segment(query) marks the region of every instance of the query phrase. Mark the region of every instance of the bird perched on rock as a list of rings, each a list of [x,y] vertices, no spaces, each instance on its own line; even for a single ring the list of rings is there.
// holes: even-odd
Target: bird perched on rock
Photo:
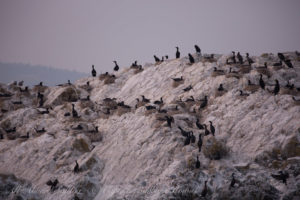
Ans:
[[[198,45],[194,45],[196,52],[196,53],[201,54],[201,50]]]
[[[73,170],[74,173],[78,173],[80,169],[79,170],[79,166],[77,160],[75,160],[76,165],[75,166]]]
[[[118,71],[119,69],[119,67],[116,61],[112,61],[115,63],[114,71]]]
[[[96,77],[96,70],[94,69],[94,65],[92,65],[92,69],[91,73],[93,77]]]
[[[52,192],[56,190],[58,188],[57,185],[59,182],[56,178],[54,181],[48,180],[46,184],[49,186],[51,186],[50,188],[50,192],[51,190]]]
[[[259,83],[261,88],[264,89],[265,89],[265,84],[262,78],[262,74],[260,74],[260,76]]]
[[[176,47],[177,51],[176,49],[176,59],[180,58],[180,56],[179,47]]]
[[[200,168],[200,162],[198,157],[197,155],[196,167],[197,169]]]
[[[230,187],[234,187],[234,186],[236,182],[234,175],[234,173],[232,173],[232,179],[230,185]]]
[[[189,56],[189,60],[190,64],[196,63],[195,62],[195,61],[192,55],[189,53],[188,56]]]
[[[286,182],[289,177],[289,176],[288,172],[279,171],[279,174],[271,174],[272,177],[283,182],[286,186],[287,184],[287,182]]]
[[[202,145],[203,143],[202,138],[202,134],[199,134],[199,139],[197,144],[199,149],[199,152],[201,152]]]
[[[212,121],[209,121],[210,125],[210,130],[213,136],[214,136],[215,131],[215,127],[212,125]]]
[[[205,181],[204,187],[201,193],[201,197],[205,197],[206,196],[208,191],[207,186],[207,181]]]

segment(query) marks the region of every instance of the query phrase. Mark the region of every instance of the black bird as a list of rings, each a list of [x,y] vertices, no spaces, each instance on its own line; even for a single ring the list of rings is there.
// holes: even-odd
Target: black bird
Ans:
[[[207,97],[208,96],[205,96],[203,101],[199,108],[200,109],[205,108],[206,107],[208,102]]]
[[[97,127],[96,125],[94,130],[90,130],[89,133],[98,133],[98,125]]]
[[[45,128],[43,128],[39,130],[35,128],[34,128],[37,134],[38,133],[42,133],[46,132]]]
[[[196,126],[200,129],[204,129],[203,125],[199,123],[199,119],[197,118],[196,122]]]
[[[213,136],[214,136],[215,132],[215,127],[212,125],[212,121],[209,121],[210,125],[210,130]]]
[[[21,101],[12,101],[12,104],[17,105],[23,104],[23,102]]]
[[[181,78],[171,78],[174,80],[172,81],[179,82],[183,80],[183,76],[179,77]]]
[[[277,54],[279,58],[281,61],[285,61],[285,56],[281,53],[279,53]]]
[[[190,134],[191,142],[191,143],[195,143],[196,139],[193,133],[193,131],[191,131],[191,136]]]
[[[166,60],[168,60],[168,55],[165,56]]]
[[[74,173],[78,173],[79,171],[79,166],[77,160],[75,160],[76,165],[75,166],[73,170]]]
[[[223,84],[220,84],[218,88],[218,91],[224,91]]]
[[[160,105],[163,104],[163,100],[161,96],[160,100],[154,101],[154,104]]]
[[[201,193],[201,196],[204,197],[206,196],[208,191],[207,186],[207,181],[205,181],[205,184],[203,189]]]
[[[63,115],[66,117],[72,115],[69,113],[71,112],[68,112]]]
[[[43,99],[44,95],[40,95],[39,100],[39,107],[43,107],[44,101],[44,97]]]
[[[96,70],[94,69],[94,65],[92,65],[92,69],[91,73],[93,77],[96,77]]]
[[[196,167],[197,169],[200,168],[200,162],[198,157],[197,155]]]
[[[174,122],[174,118],[171,116],[165,116],[165,117],[167,121],[168,126],[171,128],[171,123]]]
[[[141,94],[142,98],[142,102],[149,103],[150,103],[150,100],[144,97],[146,96],[142,95]]]
[[[281,171],[279,171],[279,174],[271,174],[272,177],[280,181],[282,181],[286,186],[287,184],[287,182],[286,182],[289,177],[289,176],[288,172],[285,172],[285,173]]]
[[[235,53],[233,50],[232,53],[234,55],[232,55],[231,59],[235,65],[236,62]]]
[[[240,96],[249,96],[249,94],[247,93],[245,93],[241,90],[239,90],[240,94]]]
[[[71,129],[75,130],[83,130],[83,128],[80,124],[75,127]]]
[[[254,61],[249,57],[249,53],[246,53],[246,58],[249,64],[250,65],[254,63]]]
[[[234,177],[234,173],[232,173],[232,179],[230,185],[230,187],[234,187],[234,186],[236,182],[235,178]]]
[[[277,95],[279,93],[280,89],[279,81],[276,79],[276,81],[275,79],[276,83],[273,91],[274,95]]]
[[[190,63],[191,64],[195,63],[195,61],[192,55],[190,53],[188,54]]]
[[[47,184],[48,186],[52,186],[50,188],[51,191],[54,191],[58,188],[57,185],[59,182],[56,178],[53,182],[51,180],[47,181],[46,185]]]
[[[191,97],[189,98],[184,102],[194,102],[195,101],[193,96],[189,96]]]
[[[210,133],[207,128],[206,124],[202,124],[204,125],[205,132],[205,136],[209,135]]]
[[[184,137],[188,137],[189,133],[190,132],[185,131],[179,126],[177,127],[180,129],[181,133]]]
[[[240,52],[237,53],[237,57],[238,59],[240,64],[243,64],[243,58],[240,54]]]
[[[176,47],[177,51],[176,49],[176,59],[180,58],[180,56],[179,47]]]
[[[290,68],[293,68],[293,66],[291,62],[292,61],[288,59],[283,62]]]
[[[5,129],[6,133],[9,133],[16,132],[16,127],[14,127],[10,129]]]
[[[197,53],[201,53],[201,49],[198,47],[200,46],[194,45],[196,52]]]
[[[112,61],[115,63],[114,71],[118,71],[119,69],[119,67],[116,61]]]
[[[159,107],[158,112],[159,113],[167,113],[167,110],[163,109],[160,109]]]
[[[145,106],[147,110],[152,110],[156,109],[156,107],[151,105],[149,106]]]
[[[24,136],[25,135],[18,137],[24,139],[28,139],[29,137],[29,132],[26,132],[28,133]]]
[[[185,140],[184,145],[185,146],[190,144],[191,140],[190,132],[188,132],[188,134]]]
[[[282,66],[282,61],[280,59],[279,63],[274,63],[273,66]]]
[[[79,117],[78,114],[79,113],[75,110],[74,106],[76,105],[72,104],[72,117],[76,117],[75,118]]]
[[[190,85],[182,90],[185,92],[186,92],[192,89],[192,86]]]
[[[202,138],[202,134],[199,134],[199,139],[197,144],[199,149],[199,152],[201,152],[202,145],[203,143]]]
[[[160,60],[155,54],[154,57],[156,63],[160,62]]]
[[[0,140],[4,139],[3,134],[0,134]]]
[[[265,89],[265,84],[262,78],[262,74],[260,74],[260,78],[259,83],[261,88],[264,89]]]

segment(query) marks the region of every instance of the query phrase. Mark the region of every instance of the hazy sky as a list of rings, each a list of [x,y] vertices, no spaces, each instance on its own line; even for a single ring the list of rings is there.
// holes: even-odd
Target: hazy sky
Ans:
[[[0,0],[0,62],[18,62],[51,66],[85,72],[90,72],[92,63],[98,72],[112,71],[114,65],[112,61],[116,59],[121,67],[128,66],[136,59],[142,64],[146,62],[153,62],[153,54],[161,56],[168,54],[172,59],[175,55],[175,46],[179,46],[183,56],[194,51],[193,45],[198,44],[204,53],[228,53],[232,50],[236,50],[242,53],[260,54],[264,52],[292,51],[300,50],[300,0],[125,0],[100,0],[96,1],[80,0]]]

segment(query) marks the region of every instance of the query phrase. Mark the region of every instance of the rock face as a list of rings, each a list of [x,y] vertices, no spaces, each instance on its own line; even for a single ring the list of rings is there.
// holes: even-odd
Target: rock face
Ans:
[[[218,55],[208,58],[193,54],[196,63],[190,65],[187,57],[146,65],[136,73],[136,69],[127,68],[113,74],[103,74],[98,77],[83,78],[72,84],[43,88],[45,108],[38,108],[36,89],[30,89],[26,94],[19,91],[17,84],[5,85],[0,83],[0,137],[0,172],[0,199],[85,199],[107,200],[126,199],[200,199],[206,180],[208,185],[205,199],[299,199],[300,173],[299,145],[300,137],[300,108],[296,100],[300,99],[300,60],[296,53],[288,52],[284,56],[290,59],[294,67],[290,68],[284,65],[276,68],[271,65],[279,61],[276,55],[268,54],[251,57],[254,62],[252,66],[226,63],[230,55]],[[287,185],[271,176],[280,171],[288,172]],[[284,91],[275,96],[272,92],[276,78]],[[268,74],[262,76],[266,86],[264,90],[259,87],[259,73]],[[12,192],[18,185],[27,189],[16,194]],[[236,183],[230,188],[231,173],[235,174]],[[209,121],[213,123],[215,131],[214,136],[208,132],[212,132]],[[173,79],[183,76],[183,80],[175,84]],[[201,152],[198,147],[200,133],[202,135]],[[186,137],[192,133],[196,142]],[[223,84],[224,91],[218,91],[219,85]],[[266,69],[259,68],[266,62],[268,63]],[[198,125],[207,125],[207,132]],[[199,157],[200,167],[196,167],[197,156]],[[214,72],[214,67],[222,71],[218,73]],[[288,88],[287,81],[295,86]],[[154,104],[162,97],[163,102]],[[75,165],[78,161],[78,168],[74,171]],[[248,79],[254,85],[248,85]],[[190,85],[192,89],[184,91]],[[47,108],[50,113],[43,113]]]

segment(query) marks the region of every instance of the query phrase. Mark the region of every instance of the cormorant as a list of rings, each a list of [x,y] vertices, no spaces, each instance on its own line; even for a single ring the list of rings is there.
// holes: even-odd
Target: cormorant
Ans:
[[[57,184],[60,182],[56,179],[52,182],[51,180],[47,181],[46,185],[47,184],[48,186],[52,186],[50,188],[51,191],[55,191],[57,188]]]
[[[0,138],[1,140],[4,139],[3,134],[0,134]]]
[[[180,56],[179,47],[176,47],[177,51],[176,49],[176,59],[180,58]]]
[[[282,66],[282,61],[280,59],[279,63],[274,63],[273,66]]]
[[[182,90],[184,90],[184,92],[186,92],[192,89],[192,86],[190,85]]]
[[[283,182],[286,186],[287,184],[287,182],[286,182],[289,177],[289,176],[288,172],[282,173],[284,172],[280,171],[279,172],[278,176],[277,174],[271,174],[272,177]]]
[[[96,125],[94,130],[90,130],[89,133],[98,133],[98,125],[97,127]]]
[[[147,110],[152,110],[156,109],[156,107],[151,105],[149,106],[145,106]]]
[[[259,83],[261,88],[264,89],[265,89],[265,84],[262,78],[262,74],[260,74],[260,78]]]
[[[190,144],[191,140],[190,132],[188,132],[188,134],[185,140],[184,145],[185,146]]]
[[[293,68],[293,66],[291,62],[292,61],[288,59],[283,62],[290,68]]]
[[[94,69],[94,65],[92,65],[92,69],[91,73],[93,77],[96,77],[96,70]]]
[[[237,53],[237,57],[238,59],[240,64],[243,64],[243,58],[240,54],[240,52]]]
[[[235,178],[234,177],[234,173],[232,173],[232,179],[230,185],[230,187],[234,187],[234,185],[236,182]]]
[[[189,96],[191,97],[189,98],[184,102],[194,102],[195,101],[193,96]]]
[[[75,127],[71,129],[75,130],[83,130],[83,128],[80,124]]]
[[[150,100],[144,97],[146,96],[142,95],[141,94],[142,98],[142,102],[149,103],[150,103]]]
[[[235,52],[233,50],[232,53],[233,54],[231,58],[234,64],[236,63]]]
[[[160,62],[160,60],[155,54],[154,57],[156,63]]]
[[[119,67],[116,61],[112,61],[115,63],[114,71],[118,71],[119,69]]]
[[[39,107],[43,107],[44,101],[43,96],[44,98],[44,95],[40,95],[39,100]]]
[[[203,101],[199,108],[200,109],[205,108],[206,107],[208,102],[207,97],[208,96],[205,96]]]
[[[194,45],[196,52],[196,53],[201,54],[201,49],[197,46],[199,45]]]
[[[25,135],[18,137],[24,139],[28,139],[29,137],[29,132],[26,132],[28,133],[24,136]]]
[[[205,184],[203,189],[201,193],[201,197],[205,197],[206,196],[208,191],[207,186],[207,181],[205,181]]]
[[[213,136],[214,136],[215,131],[215,127],[212,125],[212,121],[209,121],[210,125],[210,130]]]
[[[203,125],[199,123],[199,119],[197,118],[196,122],[196,126],[200,129],[204,129]]]
[[[281,61],[285,61],[285,56],[281,53],[279,53],[277,54],[279,58]]]
[[[275,79],[276,83],[273,91],[274,95],[277,95],[279,93],[280,89],[279,81],[276,79],[276,81]]]
[[[191,64],[195,63],[195,61],[192,55],[190,53],[188,54],[190,63]]]
[[[193,133],[193,131],[191,131],[190,140],[191,138],[191,143],[195,143],[196,139]]]
[[[71,115],[70,112],[67,112],[63,115],[66,117]]]
[[[243,93],[243,91],[241,90],[239,90],[240,94],[240,96],[249,96],[249,94],[247,93]]]
[[[252,66],[250,65],[254,63],[254,61],[249,57],[249,53],[246,53],[246,58],[250,66]]]
[[[75,166],[73,170],[74,173],[78,173],[79,171],[79,166],[77,160],[75,160],[76,165]]]
[[[202,145],[203,143],[202,138],[202,134],[199,134],[199,139],[197,144],[199,149],[199,152],[201,152]]]
[[[77,112],[74,107],[76,105],[72,104],[72,117],[79,117]]]
[[[171,78],[174,80],[172,81],[179,82],[183,80],[183,76],[179,77],[181,78]]]
[[[5,129],[6,133],[9,133],[16,132],[16,127],[14,127],[10,129]]]
[[[223,85],[221,83],[218,88],[218,91],[224,91]]]
[[[207,128],[206,124],[202,124],[204,125],[205,132],[205,136],[209,135],[210,133]]]
[[[154,101],[154,104],[160,105],[163,104],[163,100],[161,96],[160,100]]]
[[[174,120],[175,119],[171,116],[167,116],[167,114],[165,117],[167,121],[168,126],[171,128],[171,124]]]
[[[198,157],[197,155],[196,167],[197,169],[200,168],[200,162]]]
[[[185,131],[179,126],[177,127],[180,129],[181,133],[184,137],[187,137],[189,133],[190,132]]]
[[[34,128],[37,134],[38,133],[42,133],[46,132],[45,128],[43,128],[39,130],[35,128]]]

